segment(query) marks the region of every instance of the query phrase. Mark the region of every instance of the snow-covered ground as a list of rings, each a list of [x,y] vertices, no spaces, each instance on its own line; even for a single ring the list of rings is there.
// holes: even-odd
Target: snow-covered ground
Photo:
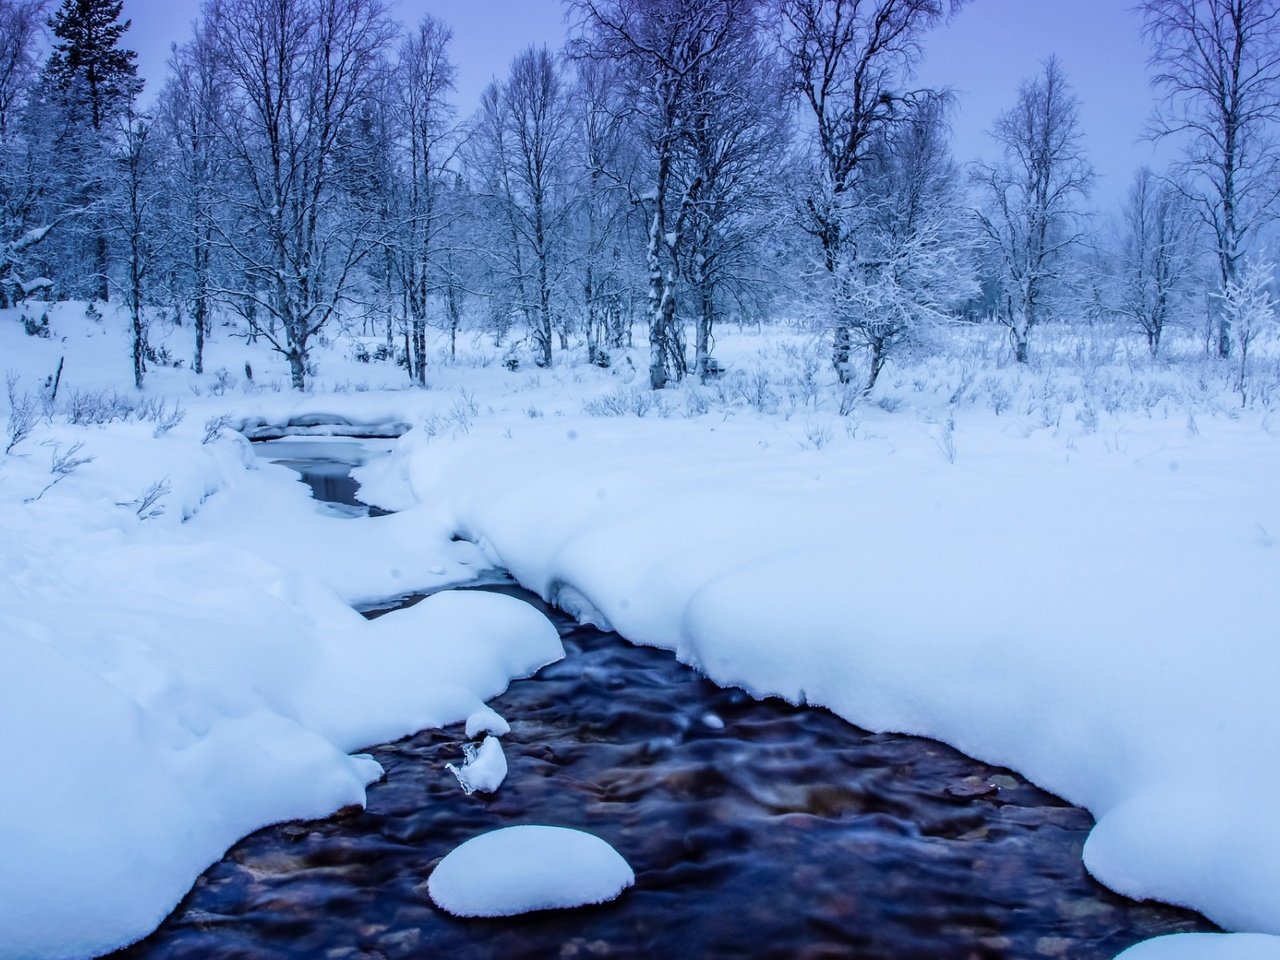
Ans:
[[[718,682],[828,707],[861,726],[936,736],[979,758],[1012,766],[1097,815],[1085,865],[1114,890],[1193,906],[1230,929],[1280,936],[1280,829],[1267,812],[1280,789],[1274,688],[1279,677],[1280,384],[1263,348],[1245,409],[1223,366],[1186,355],[1173,364],[1145,360],[1140,346],[1106,331],[1074,331],[1028,370],[1010,365],[991,331],[956,331],[948,358],[925,354],[888,368],[873,400],[856,400],[832,385],[818,348],[800,333],[725,331],[720,354],[731,369],[717,384],[650,395],[631,366],[504,370],[491,342],[468,342],[459,362],[435,366],[428,391],[409,388],[399,367],[354,361],[340,339],[320,357],[317,389],[289,394],[281,365],[257,345],[215,337],[206,375],[154,370],[138,404],[119,318],[84,320],[82,306],[58,305],[44,340],[0,312],[0,363],[33,398],[65,357],[58,400],[0,462],[0,738],[12,775],[0,800],[0,940],[18,957],[82,956],[144,935],[231,841],[261,825],[359,803],[377,765],[347,752],[421,727],[465,719],[508,683],[561,653],[547,621],[506,597],[448,594],[368,623],[348,606],[466,580],[491,563],[565,608],[638,642],[670,647]],[[360,469],[364,497],[399,514],[354,520],[317,508],[287,469],[259,462],[230,427],[341,420],[368,428],[410,426],[391,454]],[[1280,954],[1280,939],[1218,937],[1211,942],[1151,941],[1142,957]]]

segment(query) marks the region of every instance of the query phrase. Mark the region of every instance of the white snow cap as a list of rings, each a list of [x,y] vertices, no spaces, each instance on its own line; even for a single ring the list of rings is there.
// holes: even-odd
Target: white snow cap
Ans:
[[[468,716],[465,725],[465,735],[470,739],[474,739],[482,733],[500,737],[510,732],[510,727],[507,721],[490,707],[485,706]]]
[[[633,870],[611,845],[594,835],[570,828],[534,825],[520,825],[496,830],[468,840],[448,854],[438,865],[428,880],[428,892],[437,906],[454,915],[466,917],[511,916],[540,910],[569,908],[610,901],[635,882]]]

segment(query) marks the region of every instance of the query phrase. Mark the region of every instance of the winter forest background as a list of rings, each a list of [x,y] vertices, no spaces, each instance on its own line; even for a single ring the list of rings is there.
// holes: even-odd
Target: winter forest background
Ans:
[[[914,84],[922,37],[963,12],[960,0],[772,0],[768,2],[569,2],[564,49],[526,48],[468,117],[455,111],[449,25],[431,16],[406,28],[375,0],[222,0],[205,4],[191,37],[173,48],[168,80],[146,110],[120,2],[2,0],[0,97],[0,307],[18,303],[30,334],[48,333],[44,303],[71,300],[122,304],[131,320],[134,381],[140,387],[150,367],[186,365],[202,373],[209,337],[242,336],[269,344],[288,363],[290,385],[303,390],[315,368],[315,347],[349,335],[359,360],[400,364],[415,383],[426,383],[431,342],[438,336],[455,359],[459,336],[484,332],[507,365],[552,365],[560,354],[607,368],[641,338],[650,387],[718,376],[717,328],[781,324],[827,336],[826,358],[846,394],[870,394],[886,364],[905,354],[954,353],[956,325],[1002,326],[1013,363],[1051,354],[1085,325],[1167,362],[1199,364],[1247,405],[1275,389],[1275,361],[1254,347],[1274,323],[1274,265],[1267,252],[1280,188],[1280,19],[1271,0],[1156,0],[1143,4],[1154,97],[1150,136],[1171,141],[1169,168],[1136,170],[1122,209],[1090,211],[1091,180],[1069,66],[1051,57],[1015,91],[990,130],[999,160],[963,166],[950,153],[951,93]]]

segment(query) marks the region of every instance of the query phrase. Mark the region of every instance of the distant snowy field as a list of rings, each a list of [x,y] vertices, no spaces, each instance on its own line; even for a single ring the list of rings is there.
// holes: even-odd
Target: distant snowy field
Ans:
[[[669,647],[718,682],[828,707],[860,726],[934,736],[984,760],[1010,765],[1097,816],[1084,863],[1116,891],[1193,906],[1229,929],[1280,936],[1280,826],[1269,812],[1280,792],[1280,642],[1280,373],[1274,342],[1258,347],[1244,407],[1229,367],[1198,359],[1193,337],[1173,345],[1176,362],[1150,362],[1141,343],[1106,329],[1039,332],[1056,346],[1018,369],[994,329],[956,329],[941,349],[888,366],[872,399],[841,394],[811,336],[791,331],[722,331],[718,355],[729,370],[717,383],[652,394],[644,388],[642,351],[604,371],[578,364],[506,371],[492,342],[465,340],[454,363],[439,357],[423,392],[392,363],[361,363],[344,336],[318,354],[314,392],[290,394],[284,366],[259,346],[218,334],[201,378],[183,369],[152,369],[142,397],[132,392],[125,327],[117,316],[87,321],[81,304],[53,308],[48,339],[25,336],[16,311],[0,312],[0,371],[16,375],[12,399],[35,404],[31,428],[0,461],[0,741],[11,770],[0,805],[0,942],[17,957],[84,957],[146,935],[226,846],[261,825],[360,803],[378,765],[348,751],[474,714],[482,701],[561,654],[556,634],[542,616],[503,596],[449,594],[369,623],[349,606],[467,580],[492,563],[566,609],[642,643]],[[409,429],[389,456],[360,469],[363,498],[400,513],[369,521],[318,509],[287,469],[259,462],[232,428],[345,420],[371,431]],[[1135,958],[1280,955],[1280,938],[1149,941]],[[58,401],[46,411],[38,397],[63,358]],[[0,398],[0,427],[15,423],[9,400]],[[173,355],[187,352],[181,329],[168,337]]]

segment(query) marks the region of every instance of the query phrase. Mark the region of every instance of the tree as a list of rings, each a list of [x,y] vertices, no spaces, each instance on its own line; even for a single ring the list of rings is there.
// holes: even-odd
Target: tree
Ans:
[[[738,29],[730,33],[716,54],[700,62],[693,73],[691,84],[698,107],[691,115],[677,149],[677,176],[693,199],[685,253],[687,277],[695,303],[695,371],[702,380],[712,375],[712,331],[727,297],[751,298],[756,279],[751,268],[761,257],[762,239],[770,233],[762,223],[766,210],[775,209],[787,130],[785,96],[775,60],[771,57],[753,21],[744,21]]]
[[[45,0],[0,0],[0,308],[9,306],[11,296],[22,296],[26,284],[19,274],[27,257],[48,235],[53,219],[43,217],[42,201],[48,165],[37,162],[38,147],[29,135],[39,131],[30,121],[31,92],[36,73],[36,50],[40,37]]]
[[[150,120],[130,113],[120,120],[121,130],[112,155],[116,169],[114,186],[117,195],[109,209],[108,225],[122,242],[123,251],[119,258],[126,274],[125,301],[130,314],[132,362],[135,387],[141,389],[146,369],[146,360],[149,349],[144,311],[144,286],[148,281],[154,261],[157,231],[152,223],[160,196],[155,176],[156,160]]]
[[[918,102],[908,118],[878,133],[868,145],[856,191],[855,219],[851,222],[857,241],[854,254],[842,262],[849,275],[837,278],[837,296],[842,297],[841,314],[848,317],[852,342],[868,350],[869,366],[863,393],[870,393],[886,361],[899,347],[921,338],[929,328],[945,322],[955,306],[978,292],[971,256],[974,242],[966,223],[958,172],[950,156],[942,101],[931,99]]]
[[[1187,184],[1185,188],[1212,234],[1222,290],[1237,282],[1240,264],[1250,240],[1274,212],[1280,189],[1280,146],[1276,138],[1276,125],[1280,118],[1280,9],[1275,0],[1145,0],[1145,36],[1152,45],[1153,84],[1164,94],[1151,130],[1156,138],[1172,137],[1186,145],[1181,171]],[[1225,359],[1231,352],[1231,315],[1224,310],[1220,315],[1217,351]]]
[[[1239,345],[1239,363],[1236,388],[1241,396],[1242,407],[1247,403],[1248,395],[1250,349],[1255,339],[1265,330],[1275,325],[1280,304],[1273,293],[1276,275],[1275,264],[1260,256],[1244,258],[1237,279],[1230,282],[1220,295],[1224,314],[1233,325]]]
[[[222,115],[227,108],[226,80],[219,62],[216,34],[216,10],[209,11],[214,20],[196,23],[193,39],[174,49],[170,59],[170,77],[160,96],[157,124],[171,152],[170,175],[167,186],[178,216],[171,226],[178,250],[188,309],[194,323],[193,371],[202,374],[205,344],[211,325],[216,198],[227,174],[227,154],[219,134]]]
[[[681,184],[676,175],[679,152],[690,122],[723,91],[698,85],[698,76],[735,38],[754,27],[757,5],[749,0],[573,0],[583,31],[574,51],[578,56],[616,61],[631,109],[636,135],[645,150],[648,185],[634,200],[644,205],[649,218],[646,264],[648,273],[650,385],[657,390],[688,372],[683,342],[676,318],[681,245],[685,239],[703,181],[697,176]]]
[[[630,205],[626,189],[628,161],[634,156],[626,135],[625,108],[616,66],[608,61],[579,58],[576,62],[576,85],[570,100],[578,106],[575,120],[579,195],[575,236],[578,241],[576,261],[580,269],[584,327],[590,364],[607,366],[611,361],[605,348],[622,346],[620,297],[622,257]]]
[[[1062,281],[1067,252],[1083,238],[1073,204],[1087,194],[1094,175],[1084,155],[1079,128],[1078,103],[1056,58],[1046,60],[1040,76],[1022,84],[1015,106],[997,119],[992,135],[1001,149],[1002,160],[995,166],[980,164],[974,169],[974,180],[985,191],[988,207],[977,217],[987,242],[998,257],[1000,292],[997,319],[1008,327],[1017,362],[1027,363],[1029,334],[1044,318],[1053,286]]]
[[[534,282],[536,322],[533,333],[541,367],[552,363],[552,333],[557,324],[552,299],[562,264],[572,199],[567,181],[568,147],[571,115],[566,101],[564,84],[548,50],[544,47],[526,49],[514,59],[504,93],[508,106],[506,115],[511,125],[513,201],[521,238],[529,249],[535,275]]]
[[[847,262],[856,255],[856,240],[849,222],[857,210],[852,192],[873,136],[896,121],[905,106],[935,96],[932,91],[903,89],[920,54],[920,34],[957,12],[966,0],[775,0],[778,39],[787,65],[790,89],[799,97],[813,123],[811,143],[812,176],[801,202],[803,228],[819,242],[823,267],[833,281],[850,275]],[[832,284],[833,364],[842,382],[849,380],[852,319],[843,309],[852,302],[837,282]]]
[[[1195,278],[1194,221],[1184,190],[1159,178],[1146,166],[1136,173],[1124,211],[1124,228],[1119,259],[1120,272],[1115,302],[1117,311],[1144,332],[1152,357],[1157,355],[1164,332],[1177,313],[1180,303],[1189,292]]]
[[[0,142],[14,134],[31,83],[35,77],[36,57],[36,46],[41,34],[41,22],[47,0],[0,0]]]
[[[395,264],[410,324],[411,340],[408,361],[411,376],[420,384],[425,384],[428,303],[432,288],[432,272],[436,264],[437,242],[447,222],[440,201],[441,183],[453,151],[453,109],[447,99],[454,88],[455,68],[447,54],[452,35],[446,24],[427,15],[401,43],[394,81],[397,131],[399,135],[401,169],[405,193],[401,207],[403,227],[396,244]]]
[[[71,194],[79,194],[81,203],[101,202],[107,189],[108,174],[99,173],[99,159],[120,118],[130,111],[143,85],[136,75],[136,53],[119,45],[132,21],[121,21],[122,0],[65,0],[49,22],[56,41],[44,67],[44,74],[66,119],[60,150],[71,154],[75,162],[69,173],[75,181],[64,185]],[[108,273],[108,228],[100,215],[90,228],[97,299],[107,300],[109,296]]]
[[[357,114],[395,30],[378,0],[210,0],[206,16],[217,25],[220,56],[228,74],[228,109],[220,133],[232,158],[237,185],[219,198],[235,208],[238,218],[219,232],[219,242],[242,267],[250,291],[223,288],[220,293],[234,304],[252,303],[251,328],[288,360],[293,388],[305,389],[310,343],[348,300],[358,265],[384,238],[386,227],[368,214],[345,204],[335,179],[344,128]]]

